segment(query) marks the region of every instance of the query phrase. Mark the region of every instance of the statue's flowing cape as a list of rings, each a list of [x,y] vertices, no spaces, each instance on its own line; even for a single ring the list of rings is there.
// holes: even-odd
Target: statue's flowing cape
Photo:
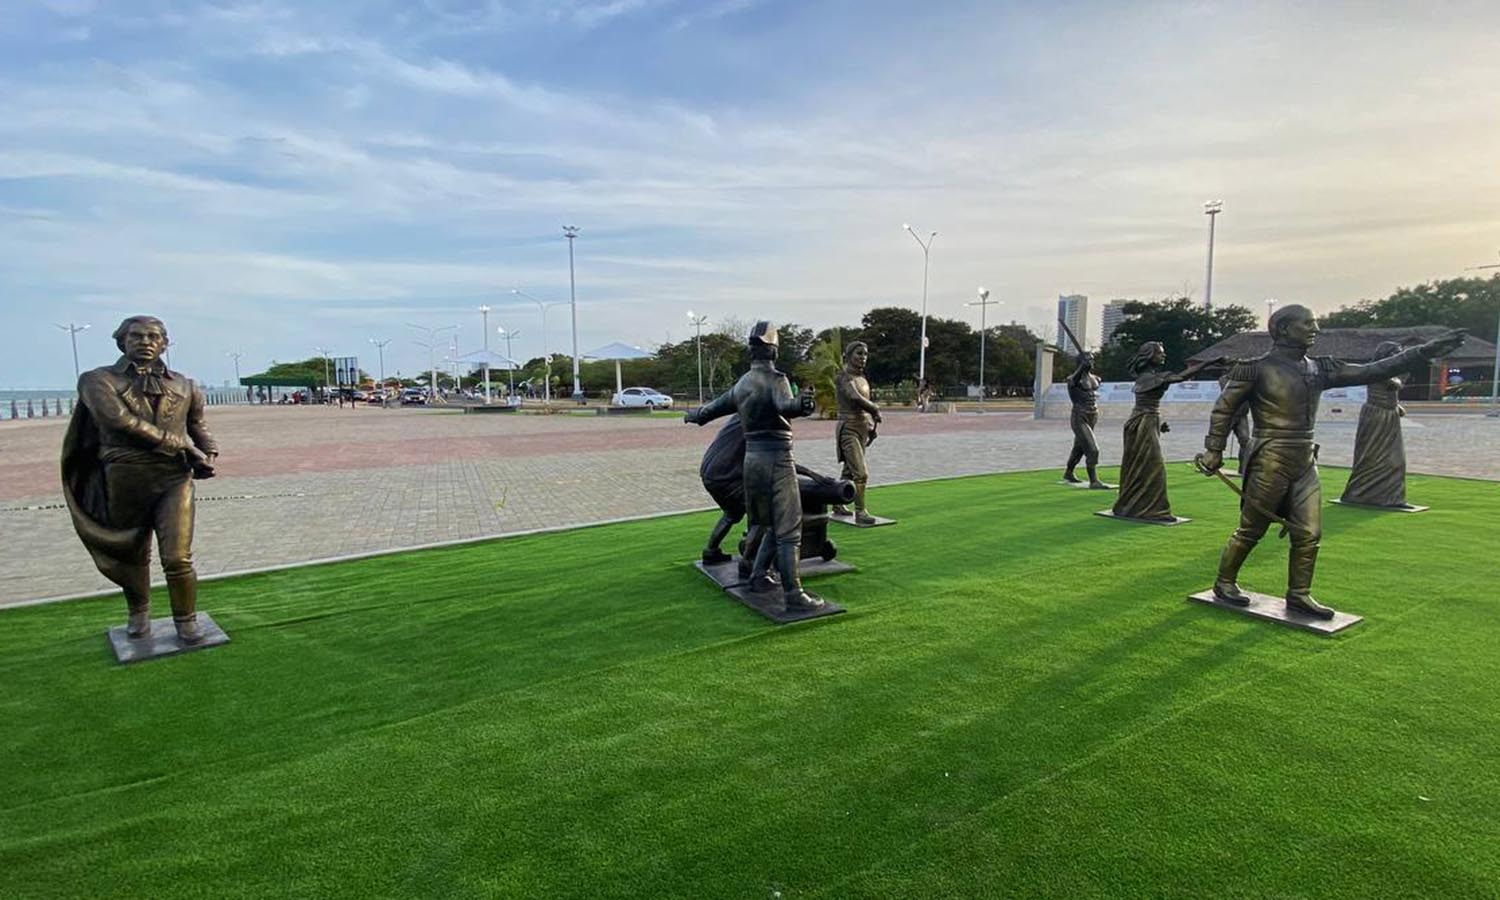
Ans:
[[[61,460],[61,474],[64,496],[75,530],[101,572],[112,581],[120,583],[113,575],[120,564],[138,560],[141,543],[149,538],[145,528],[119,529],[108,526],[106,485],[103,466],[100,461],[98,430],[86,405],[80,401],[75,407],[64,439]]]

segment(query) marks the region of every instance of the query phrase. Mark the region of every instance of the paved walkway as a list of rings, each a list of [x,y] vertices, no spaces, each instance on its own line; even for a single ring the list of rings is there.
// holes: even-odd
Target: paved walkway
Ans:
[[[690,427],[675,418],[505,415],[468,415],[446,410],[288,407],[219,407],[209,411],[209,422],[224,449],[216,479],[200,482],[195,554],[200,574],[207,575],[448,541],[710,506],[697,477],[698,460],[717,426]],[[71,530],[58,485],[57,458],[65,421],[33,420],[0,423],[0,526],[4,535],[5,565],[0,570],[0,606],[33,599],[109,589]],[[1035,468],[1060,464],[1072,441],[1065,422],[1035,421],[1025,411],[931,416],[893,410],[871,452],[872,484]],[[1412,470],[1500,480],[1500,420],[1474,415],[1414,415],[1407,420],[1406,441]],[[797,460],[821,471],[836,473],[831,421],[798,421]],[[1318,428],[1325,464],[1349,465],[1355,414],[1329,414]],[[1203,422],[1176,421],[1163,442],[1168,458],[1187,459],[1202,446]],[[1120,420],[1100,423],[1105,465],[1118,463]]]

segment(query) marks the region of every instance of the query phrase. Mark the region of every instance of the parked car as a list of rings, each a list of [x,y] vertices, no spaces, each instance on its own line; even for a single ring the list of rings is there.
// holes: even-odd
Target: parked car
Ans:
[[[426,405],[427,399],[425,391],[419,389],[409,388],[402,391],[400,397],[400,401],[402,405]]]
[[[672,407],[672,398],[648,387],[629,387],[620,392],[613,395],[612,404],[617,406],[630,407],[643,407],[655,409],[664,409]]]

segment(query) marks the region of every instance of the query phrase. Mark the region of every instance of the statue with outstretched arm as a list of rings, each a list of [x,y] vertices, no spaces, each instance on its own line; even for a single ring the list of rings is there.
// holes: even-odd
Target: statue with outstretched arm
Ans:
[[[871,390],[866,374],[868,347],[863,341],[853,341],[844,350],[845,365],[835,380],[838,421],[835,434],[838,461],[842,464],[841,477],[855,484],[854,519],[859,524],[874,524],[876,520],[867,510],[865,497],[869,474],[866,459],[866,450],[877,437],[876,427],[883,421],[879,408],[871,399]],[[841,504],[833,508],[839,515],[848,515],[849,511]]]
[[[727,392],[684,416],[687,422],[700,425],[729,414],[737,414],[744,430],[745,448],[743,476],[745,502],[752,529],[758,526],[764,530],[752,575],[752,584],[758,591],[770,587],[766,574],[773,552],[787,609],[812,609],[825,603],[803,592],[798,573],[802,517],[796,467],[792,454],[792,431],[788,419],[812,414],[814,403],[810,392],[794,395],[787,377],[774,367],[779,341],[776,328],[768,321],[757,322],[748,339],[752,366]]]
[[[1330,388],[1369,384],[1394,377],[1420,361],[1444,356],[1463,342],[1461,330],[1367,364],[1350,364],[1328,357],[1307,356],[1319,330],[1314,314],[1304,306],[1290,305],[1277,310],[1268,323],[1274,348],[1262,357],[1236,362],[1214,408],[1199,467],[1209,474],[1219,470],[1236,409],[1248,403],[1253,427],[1250,448],[1245,465],[1240,521],[1221,554],[1213,592],[1217,600],[1246,607],[1251,599],[1236,584],[1240,568],[1274,519],[1284,520],[1290,539],[1286,608],[1327,620],[1335,612],[1310,596],[1321,533],[1321,489],[1316,464],[1315,423],[1321,392]]]
[[[1180,372],[1172,372],[1166,368],[1166,350],[1159,341],[1144,342],[1128,365],[1136,376],[1133,388],[1135,405],[1123,428],[1123,447],[1119,491],[1112,510],[1115,516],[1154,522],[1175,522],[1168,496],[1165,462],[1160,443],[1160,434],[1171,430],[1161,419],[1159,411],[1161,400],[1171,385],[1190,379],[1205,369],[1222,364],[1223,360],[1215,359],[1192,364]]]

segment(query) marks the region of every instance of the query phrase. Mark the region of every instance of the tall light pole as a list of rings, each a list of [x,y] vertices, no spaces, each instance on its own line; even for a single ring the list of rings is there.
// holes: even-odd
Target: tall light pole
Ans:
[[[1278,302],[1275,298],[1268,298],[1265,302],[1268,308],[1267,319],[1267,328],[1269,333],[1270,325],[1270,317],[1274,314],[1275,308]]]
[[[512,354],[512,340],[522,334],[518,331],[509,331],[502,326],[497,328],[497,332],[505,339],[507,348],[506,355],[511,361],[509,379],[509,395],[514,398],[514,358]]]
[[[709,321],[707,316],[696,316],[690,309],[687,313],[689,320],[696,328],[697,369],[698,373],[698,403],[701,408],[704,402],[702,359],[701,336],[702,326]]]
[[[1204,204],[1204,210],[1210,221],[1207,256],[1207,264],[1205,284],[1205,296],[1204,305],[1205,309],[1211,309],[1213,259],[1214,247],[1215,225],[1217,215],[1223,210],[1223,200],[1213,200]]]
[[[326,401],[327,388],[330,382],[329,355],[329,351],[324,348],[319,346],[314,349],[323,357],[325,373],[324,392]]]
[[[436,341],[437,334],[446,330],[457,330],[457,325],[448,325],[434,328],[411,323],[407,323],[408,327],[414,328],[425,333],[429,338],[428,342],[412,341],[420,346],[426,347],[429,351],[430,375],[429,389],[431,398],[435,401],[437,396]]]
[[[486,352],[484,364],[484,394],[486,404],[490,403],[491,399],[490,369],[488,355],[488,330],[487,319],[490,308],[487,304],[477,307],[482,315],[482,324],[483,348]]]
[[[1490,411],[1486,413],[1487,417],[1500,417],[1500,318],[1497,318],[1496,347],[1492,376],[1492,384],[1491,407]],[[1500,269],[1500,264],[1494,264],[1470,267],[1471,270],[1479,270]]]
[[[580,364],[578,354],[576,287],[574,264],[574,242],[579,232],[578,226],[563,226],[564,235],[568,241],[569,253],[570,299],[572,323],[572,358],[573,384],[572,399],[579,404],[583,402],[580,378]]]
[[[76,334],[91,327],[89,324],[78,325],[73,323],[69,323],[65,325],[57,323],[56,327],[69,333],[71,342],[75,372],[75,384],[81,374],[78,359],[78,355],[76,343]]]
[[[555,306],[566,305],[566,301],[559,301],[545,302],[517,288],[513,288],[511,294],[530,300],[537,305],[541,313],[542,325],[542,337],[545,369],[544,402],[550,403],[551,354],[547,341],[547,310]]]
[[[996,300],[989,300],[989,291],[981,286],[977,290],[979,300],[968,302],[967,306],[978,306],[981,310],[981,340],[979,369],[980,401],[983,402],[985,381],[984,380],[985,357],[986,319],[987,306],[1000,304],[1004,301]]]
[[[927,311],[928,277],[930,261],[930,249],[938,232],[932,231],[925,243],[918,235],[910,224],[903,224],[903,229],[910,234],[923,250],[924,256],[924,265],[919,363],[918,386],[920,391],[922,381],[925,379],[925,355],[927,347]]]
[[[386,382],[383,360],[383,351],[385,346],[391,342],[391,339],[387,339],[379,340],[371,338],[368,342],[377,347],[379,360],[380,382],[379,389],[382,399],[382,406],[384,406]]]
[[[240,375],[239,360],[244,354],[241,352],[236,351],[234,352],[227,352],[226,356],[232,357],[234,361],[235,377],[236,390],[240,383]]]

